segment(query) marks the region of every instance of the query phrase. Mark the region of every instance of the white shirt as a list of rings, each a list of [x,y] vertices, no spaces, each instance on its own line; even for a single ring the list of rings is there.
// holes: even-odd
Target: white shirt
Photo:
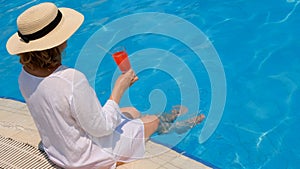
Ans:
[[[109,99],[103,107],[102,107],[94,91],[89,84],[85,76],[80,72],[74,69],[60,66],[57,70],[47,77],[43,78],[34,76],[28,73],[24,70],[20,73],[19,80],[19,84],[21,92],[25,100],[37,127],[43,142],[45,150],[51,160],[57,164],[65,168],[99,168],[100,165],[103,168],[114,168],[116,160],[114,156],[101,147],[101,144],[105,145],[107,140],[109,140],[114,130],[121,122],[120,111],[118,104]],[[98,138],[103,138],[98,140],[100,142],[97,146],[92,140],[93,137]]]

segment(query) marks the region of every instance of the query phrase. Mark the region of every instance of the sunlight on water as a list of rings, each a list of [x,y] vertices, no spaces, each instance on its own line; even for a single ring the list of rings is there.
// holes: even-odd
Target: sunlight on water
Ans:
[[[111,29],[108,24],[122,17],[137,13],[152,12],[157,12],[170,14],[188,21],[198,29],[202,31],[216,51],[224,68],[226,83],[226,103],[222,118],[216,129],[205,143],[200,144],[198,138],[205,123],[198,125],[185,134],[172,133],[156,141],[166,145],[171,138],[177,138],[181,141],[172,148],[195,159],[220,168],[300,168],[300,149],[298,132],[300,128],[299,102],[300,98],[300,71],[299,67],[300,61],[299,53],[300,1],[296,0],[258,0],[250,1],[240,0],[218,1],[181,1],[169,0],[155,1],[145,0],[141,1],[135,0],[122,1],[114,0],[100,0],[74,1],[58,0],[56,5],[71,7],[82,12],[85,16],[84,24],[74,36],[69,40],[66,55],[63,59],[64,64],[71,67],[78,65],[78,59],[82,64],[93,62],[88,66],[100,66],[95,70],[88,70],[87,74],[93,72],[95,76],[89,79],[93,84],[100,101],[105,102],[109,96],[111,88],[111,82],[115,75],[116,66],[109,55],[105,55],[105,51],[95,45],[90,45],[91,51],[83,58],[79,58],[80,53],[88,39],[101,28],[108,35],[100,39],[94,39],[94,44],[102,45],[109,52],[105,45],[112,43],[120,37],[120,33],[126,29],[133,32],[139,26],[143,25],[146,31],[152,31],[168,22],[156,22],[150,18],[142,18],[137,23],[125,24],[116,29]],[[138,72],[140,79],[126,94],[131,104],[135,106],[144,113],[151,113],[169,110],[175,104],[184,103],[191,107],[196,106],[189,113],[200,111],[208,116],[213,97],[213,83],[206,65],[210,58],[203,53],[208,58],[200,60],[197,56],[197,49],[205,48],[210,43],[201,43],[192,33],[182,29],[171,27],[165,27],[164,32],[176,31],[184,33],[185,37],[192,39],[193,48],[174,38],[153,33],[134,35],[121,41],[116,45],[125,45],[136,70],[142,70],[139,66],[151,64],[151,68]],[[0,97],[5,97],[23,100],[18,88],[17,78],[21,68],[18,56],[9,56],[5,48],[7,39],[17,31],[15,19],[19,14],[30,6],[45,1],[37,0],[11,1],[0,0],[1,5],[0,12],[0,33],[1,37],[0,56]],[[188,82],[186,67],[189,68],[196,80],[197,89],[193,88],[194,83]],[[171,55],[176,55],[185,66],[170,63]],[[191,96],[199,92],[200,101],[194,105]],[[171,68],[176,75],[172,76],[158,68]],[[184,88],[187,97],[181,97],[180,88]],[[5,124],[0,123],[3,126],[19,127],[17,125]],[[155,56],[148,56],[150,49],[157,49],[152,51]],[[101,63],[97,59],[104,53]],[[138,59],[143,57],[147,59]]]

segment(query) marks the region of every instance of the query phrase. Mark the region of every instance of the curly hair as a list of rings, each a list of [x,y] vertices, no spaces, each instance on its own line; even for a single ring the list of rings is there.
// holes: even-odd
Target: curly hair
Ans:
[[[41,51],[35,51],[23,53],[19,54],[20,58],[20,63],[25,66],[33,70],[36,68],[49,68],[54,67],[60,64],[61,64],[61,52],[58,46],[53,48]]]

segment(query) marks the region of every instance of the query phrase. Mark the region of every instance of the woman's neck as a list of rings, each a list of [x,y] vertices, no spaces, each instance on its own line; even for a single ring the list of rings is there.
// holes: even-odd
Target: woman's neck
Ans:
[[[39,77],[46,77],[53,73],[61,64],[58,65],[50,68],[34,68],[32,69],[27,66],[24,65],[23,68],[26,72],[32,75]]]

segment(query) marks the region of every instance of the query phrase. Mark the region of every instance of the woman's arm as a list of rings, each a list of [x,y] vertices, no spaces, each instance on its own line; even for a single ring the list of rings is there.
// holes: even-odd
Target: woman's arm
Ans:
[[[82,73],[78,72],[74,77],[74,81],[72,93],[71,106],[73,115],[76,120],[84,130],[93,136],[99,137],[111,134],[120,122],[120,116],[121,112],[118,104],[123,94],[129,86],[133,84],[137,79],[133,71],[129,70],[127,73],[123,74],[118,78],[116,82],[110,98],[104,106],[102,107],[99,101],[93,88],[89,84],[86,78]]]
[[[138,80],[138,77],[137,77],[132,69],[130,69],[130,70],[123,74],[119,76],[119,77],[115,83],[113,90],[109,99],[114,101],[119,104],[120,100],[124,93],[132,84]]]
[[[72,87],[72,95],[70,100],[70,104],[72,115],[75,120],[82,128],[84,130],[92,136],[99,137],[111,134],[120,122],[120,109],[118,103],[112,100],[107,101],[107,103],[102,107],[99,101],[93,88],[89,84],[85,76],[81,72],[77,72],[74,76]]]

